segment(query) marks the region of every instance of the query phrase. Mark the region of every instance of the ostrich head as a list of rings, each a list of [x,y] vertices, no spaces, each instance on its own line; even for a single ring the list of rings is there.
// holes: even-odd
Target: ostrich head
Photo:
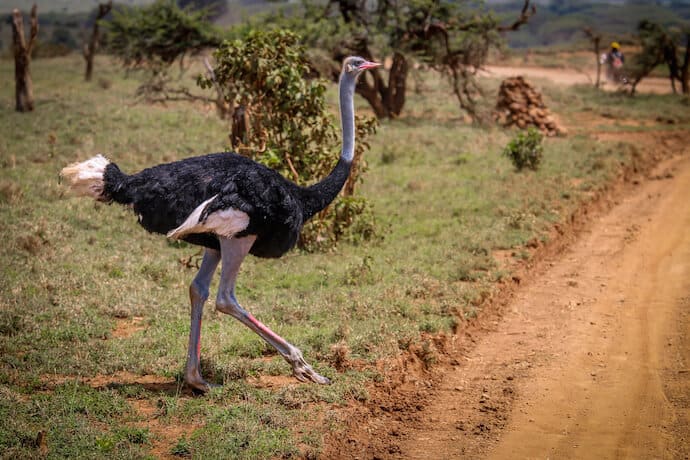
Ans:
[[[377,67],[381,65],[380,63],[372,62],[368,61],[362,57],[356,56],[352,56],[345,59],[343,63],[343,72],[350,75],[355,77],[362,73],[365,70]]]

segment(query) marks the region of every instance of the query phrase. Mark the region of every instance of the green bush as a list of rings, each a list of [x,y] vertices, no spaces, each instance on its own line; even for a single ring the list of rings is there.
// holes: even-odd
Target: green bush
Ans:
[[[519,132],[507,145],[503,150],[503,154],[511,159],[514,166],[519,171],[526,168],[536,171],[539,167],[543,154],[543,136],[540,131],[533,127],[531,127],[524,131]]]
[[[241,119],[242,130],[233,128],[232,142],[234,150],[279,172],[296,183],[305,186],[321,180],[328,175],[336,163],[341,141],[336,128],[337,124],[327,110],[325,99],[326,86],[323,81],[307,78],[310,72],[304,48],[300,45],[298,36],[286,30],[251,31],[241,40],[226,41],[214,52],[215,66],[212,76],[199,76],[198,84],[205,89],[217,86],[234,112],[234,123]],[[298,243],[301,248],[308,250],[328,249],[341,240],[368,239],[373,233],[372,215],[365,200],[354,196],[355,187],[366,167],[363,154],[369,147],[366,138],[376,130],[376,120],[356,117],[357,139],[351,174],[340,197],[324,211],[318,214],[304,229]],[[352,232],[357,232],[358,238],[352,237]]]
[[[121,60],[125,66],[134,68],[141,67],[154,69],[158,73],[163,72],[174,62],[187,56],[201,52],[208,47],[217,46],[221,41],[216,31],[208,21],[204,11],[189,11],[181,9],[173,0],[158,0],[146,6],[129,8],[125,7],[115,7],[112,20],[102,23],[106,29],[106,42],[109,52]]]

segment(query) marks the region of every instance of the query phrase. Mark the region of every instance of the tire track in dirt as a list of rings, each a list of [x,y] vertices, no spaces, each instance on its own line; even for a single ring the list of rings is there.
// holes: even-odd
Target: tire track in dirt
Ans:
[[[688,458],[690,439],[690,346],[688,342],[690,299],[690,159],[686,157],[662,164],[668,170],[651,176],[661,179],[646,182],[594,224],[565,253],[544,262],[544,270],[518,290],[495,330],[484,334],[464,360],[445,374],[416,422],[403,435],[394,458]]]

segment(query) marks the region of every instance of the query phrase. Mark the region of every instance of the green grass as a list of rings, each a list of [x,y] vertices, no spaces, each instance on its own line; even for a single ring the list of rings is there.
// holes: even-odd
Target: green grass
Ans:
[[[36,111],[24,114],[14,113],[12,85],[0,86],[0,312],[0,450],[6,458],[38,457],[37,432],[45,430],[49,458],[145,458],[162,453],[199,458],[264,458],[318,453],[323,432],[337,427],[334,405],[353,400],[367,401],[366,384],[383,378],[373,364],[420,343],[430,364],[435,352],[422,342],[421,333],[444,332],[481,313],[482,302],[511,271],[494,258],[495,250],[511,251],[516,262],[531,257],[524,244],[534,238],[546,240],[553,223],[565,220],[580,203],[615,177],[621,164],[634,160],[631,149],[592,141],[584,132],[566,138],[548,139],[539,171],[518,173],[500,152],[514,133],[493,128],[486,130],[464,125],[445,83],[430,77],[422,94],[410,94],[403,118],[382,124],[367,156],[370,167],[360,191],[373,205],[382,240],[357,246],[343,244],[330,254],[306,254],[295,251],[278,260],[247,259],[239,279],[238,298],[250,312],[298,346],[316,369],[335,381],[330,387],[299,384],[259,385],[257,379],[289,375],[289,366],[250,331],[208,305],[204,315],[201,364],[206,377],[225,386],[200,399],[182,391],[181,379],[189,327],[187,289],[195,272],[179,259],[199,260],[198,249],[141,230],[130,210],[66,196],[57,174],[65,164],[102,152],[130,172],[158,163],[225,148],[228,128],[207,106],[174,104],[167,107],[133,104],[135,82],[105,58],[98,58],[95,84],[81,82],[82,60],[76,56],[33,62]],[[649,117],[659,112],[687,121],[687,108],[671,97],[621,98],[584,89],[544,88],[550,108],[567,119],[582,111],[611,111]],[[346,347],[354,367],[337,370],[338,353],[334,346]],[[165,384],[122,382],[124,372],[152,377]],[[13,81],[10,61],[0,61],[0,80]],[[117,334],[118,325],[137,322],[130,335]],[[138,411],[141,401],[154,408],[155,417]],[[361,113],[367,110],[362,100],[357,100]],[[103,378],[107,384],[87,384]]]

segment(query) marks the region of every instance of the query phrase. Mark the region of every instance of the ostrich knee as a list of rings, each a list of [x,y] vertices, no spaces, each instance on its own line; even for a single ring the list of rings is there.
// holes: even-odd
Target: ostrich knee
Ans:
[[[241,317],[246,316],[246,311],[242,308],[234,297],[219,296],[216,300],[216,310],[225,314],[227,314],[241,321]]]
[[[192,281],[189,287],[189,293],[190,299],[193,305],[198,304],[204,304],[209,296],[209,292],[208,287],[196,279]]]

